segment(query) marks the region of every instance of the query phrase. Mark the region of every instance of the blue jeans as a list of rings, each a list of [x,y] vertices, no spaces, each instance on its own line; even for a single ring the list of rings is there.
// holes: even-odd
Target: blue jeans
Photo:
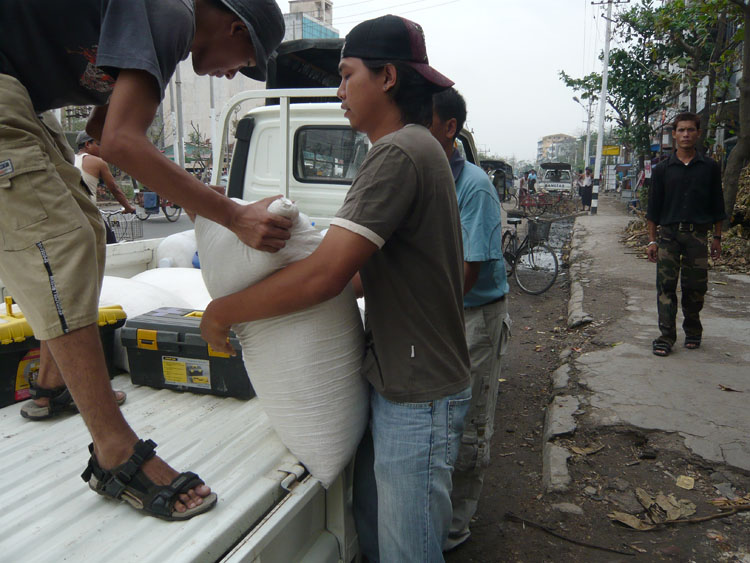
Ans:
[[[400,563],[443,562],[442,547],[448,533],[452,514],[450,495],[452,487],[451,477],[471,396],[471,387],[456,394],[424,403],[398,403],[390,401],[371,389],[371,416],[370,427],[360,445],[356,456],[354,482],[354,515],[362,554],[371,562]]]

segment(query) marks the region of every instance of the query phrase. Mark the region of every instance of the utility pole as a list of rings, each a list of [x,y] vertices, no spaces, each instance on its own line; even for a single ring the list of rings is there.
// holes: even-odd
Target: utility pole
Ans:
[[[172,148],[175,150],[175,160],[181,167],[185,168],[184,134],[183,125],[182,100],[182,86],[180,70],[180,66],[178,62],[175,73],[176,96],[177,124],[177,146]]]
[[[586,138],[586,142],[584,150],[584,167],[589,167],[590,140],[590,136],[591,122],[593,117],[592,112],[592,107],[593,99],[589,97],[588,103],[588,107],[584,106],[578,97],[574,96],[573,99],[587,111],[587,121]]]
[[[613,3],[626,3],[630,0],[606,0],[607,7],[606,24],[605,45],[603,59],[602,84],[600,95],[600,101],[597,145],[594,174],[592,202],[591,207],[591,214],[596,215],[598,206],[598,197],[600,182],[601,166],[604,132],[604,124],[606,111],[608,90],[607,91],[609,57],[611,30],[611,23],[612,7]],[[592,2],[592,5],[602,5],[606,2]]]

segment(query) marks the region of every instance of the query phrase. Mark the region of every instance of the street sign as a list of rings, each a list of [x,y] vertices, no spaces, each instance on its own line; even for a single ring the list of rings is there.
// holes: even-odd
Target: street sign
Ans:
[[[620,153],[620,146],[616,145],[603,145],[602,150],[602,156],[618,156]]]

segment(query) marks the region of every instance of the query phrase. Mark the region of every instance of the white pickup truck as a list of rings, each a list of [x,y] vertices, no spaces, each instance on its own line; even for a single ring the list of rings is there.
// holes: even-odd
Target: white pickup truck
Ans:
[[[77,477],[86,465],[88,434],[80,416],[65,416],[46,422],[30,422],[19,416],[20,403],[0,409],[0,473],[4,476],[0,499],[0,561],[174,562],[348,562],[358,559],[357,539],[351,514],[351,475],[348,469],[325,491],[280,441],[256,399],[247,401],[134,386],[126,374],[114,377],[113,385],[129,393],[122,410],[138,434],[159,443],[158,452],[177,469],[196,471],[220,496],[216,509],[186,522],[163,522],[97,496]],[[365,136],[351,130],[338,103],[289,103],[292,98],[335,95],[334,89],[250,91],[232,98],[221,114],[225,125],[239,101],[252,98],[280,98],[279,105],[254,108],[239,122],[229,178],[228,195],[249,200],[285,193],[322,228],[329,225],[370,145]],[[106,275],[128,277],[157,266],[154,258],[159,239],[112,244],[108,247]],[[462,133],[462,149],[470,161],[476,162],[476,150],[469,132]],[[222,162],[218,148],[213,162]]]

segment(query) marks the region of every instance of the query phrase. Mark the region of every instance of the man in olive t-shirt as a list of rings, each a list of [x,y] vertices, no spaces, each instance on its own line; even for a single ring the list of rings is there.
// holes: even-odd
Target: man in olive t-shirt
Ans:
[[[324,240],[313,254],[241,292],[210,302],[201,321],[202,335],[215,350],[232,353],[225,340],[231,324],[271,317],[309,307],[340,293],[352,278],[366,299],[367,348],[363,371],[372,385],[370,428],[361,444],[355,462],[355,518],[361,551],[368,561],[406,562],[443,560],[442,548],[451,520],[451,475],[470,398],[468,353],[463,328],[463,258],[458,207],[452,175],[444,152],[426,127],[432,119],[432,95],[453,83],[429,66],[421,26],[393,15],[360,23],[347,35],[339,67],[342,79],[338,94],[353,129],[365,132],[373,144]]]

